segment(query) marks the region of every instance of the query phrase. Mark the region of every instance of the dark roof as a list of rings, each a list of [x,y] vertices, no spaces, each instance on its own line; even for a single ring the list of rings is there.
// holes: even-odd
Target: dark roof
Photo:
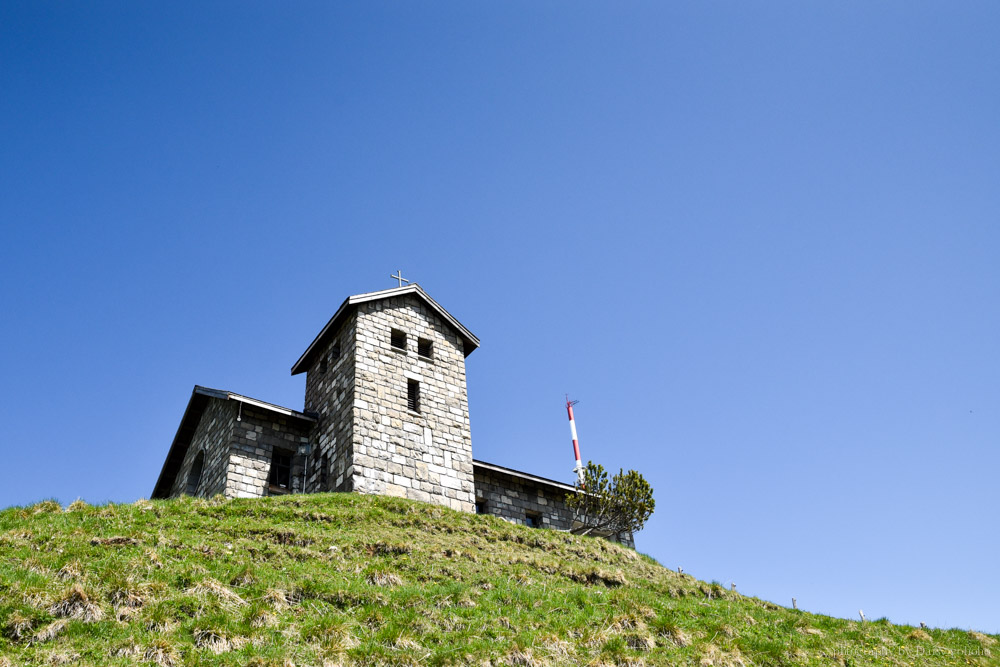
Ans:
[[[309,422],[315,422],[317,417],[287,408],[223,390],[212,389],[195,385],[194,389],[153,491],[151,498],[167,498],[169,494],[206,406],[210,399],[225,400],[234,400],[293,419]]]
[[[473,466],[474,470],[477,468],[503,474],[527,481],[537,485],[557,488],[564,491],[573,492],[576,490],[573,485],[527,473],[495,464],[477,460],[473,460]]]
[[[311,364],[315,355],[338,329],[343,320],[357,304],[411,294],[421,299],[458,333],[464,344],[464,353],[466,357],[480,345],[480,340],[447,311],[429,296],[417,283],[406,286],[351,296],[347,298],[292,367],[291,374],[295,375],[306,371]]]

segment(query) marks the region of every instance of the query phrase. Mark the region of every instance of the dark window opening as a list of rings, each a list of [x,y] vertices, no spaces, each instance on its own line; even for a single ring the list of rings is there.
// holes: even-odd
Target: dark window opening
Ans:
[[[432,357],[432,341],[428,339],[418,338],[418,342],[417,347],[418,355],[423,357],[430,358]]]
[[[283,450],[275,449],[272,456],[269,479],[269,485],[275,487],[286,490],[290,489],[291,473],[291,453]]]
[[[319,491],[328,491],[329,477],[328,471],[329,469],[329,461],[328,454],[325,454],[320,457],[319,484]]]
[[[328,360],[325,355],[320,359],[319,370],[319,374],[326,374],[328,365]]]
[[[526,512],[525,517],[525,525],[530,527],[537,528],[541,527],[541,515],[537,513],[533,512]]]
[[[475,510],[476,514],[487,514],[487,504],[486,500],[477,499],[475,503]]]
[[[192,496],[196,496],[199,487],[203,469],[204,461],[204,451],[199,452],[192,465],[187,481],[185,493]]]
[[[397,329],[391,329],[391,346],[396,349],[405,350],[406,348],[406,333]]]
[[[407,406],[409,410],[416,412],[420,412],[420,389],[419,391],[420,382],[413,380],[408,380],[407,391]]]
[[[336,342],[332,347],[330,353],[330,360],[334,361],[338,360],[341,354],[341,346],[339,342]]]

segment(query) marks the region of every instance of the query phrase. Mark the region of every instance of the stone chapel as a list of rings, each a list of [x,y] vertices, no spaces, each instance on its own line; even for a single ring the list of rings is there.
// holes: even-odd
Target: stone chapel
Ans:
[[[415,283],[347,298],[291,368],[291,375],[306,374],[304,409],[299,411],[223,390],[195,386],[152,493],[154,499],[181,495],[243,497],[334,491],[391,495],[448,506],[456,510],[490,514],[531,526],[570,530],[573,516],[563,501],[574,486],[473,458],[464,359],[479,346],[479,339]],[[619,541],[632,544],[632,535],[621,535]]]

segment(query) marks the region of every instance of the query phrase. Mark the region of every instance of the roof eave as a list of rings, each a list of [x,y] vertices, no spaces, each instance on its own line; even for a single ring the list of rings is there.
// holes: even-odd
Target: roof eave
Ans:
[[[569,492],[575,492],[576,488],[569,484],[527,473],[503,466],[473,459],[473,468],[479,467],[484,469],[522,479],[533,483],[556,488]]]
[[[172,487],[181,463],[174,463],[178,455],[183,462],[183,457],[186,452],[186,448],[190,443],[182,444],[184,430],[190,428],[189,420],[193,419],[196,424],[204,409],[206,400],[198,399],[200,395],[208,397],[209,393],[199,392],[200,387],[196,385],[193,391],[165,459],[150,498],[168,498],[170,489],[164,487]]]

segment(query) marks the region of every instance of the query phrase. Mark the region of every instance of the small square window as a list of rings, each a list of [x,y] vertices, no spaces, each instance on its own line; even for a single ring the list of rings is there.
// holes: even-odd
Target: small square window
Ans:
[[[420,382],[413,380],[408,380],[407,389],[407,406],[409,410],[416,412],[420,412]]]
[[[534,512],[526,512],[524,524],[530,527],[537,528],[541,527],[541,514]]]
[[[280,489],[287,490],[290,488],[291,456],[290,452],[284,450],[274,449],[272,456],[269,478],[269,485]]]
[[[475,503],[475,510],[476,514],[487,514],[487,504],[486,500],[481,499],[477,499]]]
[[[401,350],[406,350],[406,333],[397,329],[391,329],[391,347]]]
[[[432,341],[428,339],[422,338],[418,338],[417,350],[419,356],[427,358],[432,358]]]

